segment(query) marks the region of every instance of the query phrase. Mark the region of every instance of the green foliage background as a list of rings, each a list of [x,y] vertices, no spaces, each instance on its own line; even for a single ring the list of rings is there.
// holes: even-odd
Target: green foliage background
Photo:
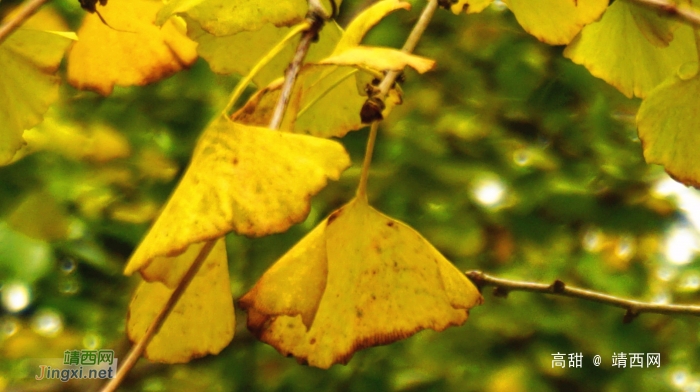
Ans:
[[[569,284],[621,296],[652,300],[665,296],[673,302],[698,302],[697,288],[686,283],[698,274],[696,262],[677,267],[667,261],[662,248],[670,226],[685,219],[675,202],[655,195],[653,185],[664,176],[662,169],[645,165],[633,121],[638,104],[561,56],[562,48],[546,46],[522,31],[509,12],[496,4],[480,15],[456,16],[441,9],[422,40],[416,53],[438,60],[438,70],[424,75],[407,72],[404,101],[381,126],[370,179],[370,200],[380,210],[415,227],[462,270],[480,269],[497,276],[543,282],[561,279]],[[103,122],[122,132],[131,147],[131,156],[99,164],[69,159],[55,152],[39,152],[0,170],[0,216],[8,217],[27,195],[40,190],[56,201],[69,219],[70,239],[39,244],[22,236],[5,222],[0,223],[0,293],[16,282],[32,290],[30,307],[16,314],[0,308],[0,390],[80,390],[93,384],[36,382],[25,358],[61,357],[63,350],[90,347],[115,348],[122,359],[128,346],[124,334],[127,304],[137,281],[120,275],[123,265],[148,228],[148,222],[132,223],[114,218],[119,206],[163,205],[186,165],[198,134],[225,102],[238,77],[214,75],[201,59],[190,70],[148,87],[118,88],[108,99],[64,85],[56,113],[79,123]],[[308,390],[387,391],[697,391],[700,387],[697,321],[693,318],[643,315],[629,325],[622,325],[622,310],[576,300],[513,292],[507,300],[484,293],[486,304],[473,310],[466,325],[439,333],[424,331],[402,342],[358,352],[347,366],[335,366],[328,371],[302,366],[254,339],[245,328],[245,314],[238,313],[235,341],[219,355],[172,366],[142,363],[124,383],[124,390],[163,391],[304,391]],[[227,239],[234,297],[240,297],[270,265],[326,215],[350,199],[356,187],[368,129],[350,133],[343,141],[355,165],[314,199],[310,218],[286,233],[253,240],[229,234]],[[369,43],[400,47],[424,3],[414,1],[414,11],[394,13],[370,33]],[[611,366],[613,352],[661,353],[661,368],[618,369]],[[164,163],[179,168],[177,176],[163,181],[144,174],[144,151],[156,151]],[[484,183],[504,186],[504,198],[495,206],[483,205],[475,194]],[[552,353],[583,353],[583,368],[551,369]],[[58,0],[53,3],[77,27],[82,12],[77,1]],[[369,2],[346,0],[341,9],[341,26]],[[47,334],[46,322],[60,320],[60,331]],[[596,353],[604,358],[600,368],[591,363]]]

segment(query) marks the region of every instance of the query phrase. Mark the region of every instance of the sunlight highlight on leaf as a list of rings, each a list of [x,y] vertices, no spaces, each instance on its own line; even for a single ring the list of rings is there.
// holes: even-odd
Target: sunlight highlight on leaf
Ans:
[[[162,5],[159,0],[118,0],[109,2],[106,6],[98,6],[98,10],[113,28],[105,25],[96,14],[87,14],[78,33],[79,41],[71,50],[68,60],[68,80],[74,86],[80,89],[89,89],[108,96],[115,85],[124,86],[143,85],[160,80],[188,67],[197,59],[196,44],[184,36],[184,24],[174,18],[161,27],[154,25],[156,14]]]
[[[365,201],[355,199],[328,217],[266,272],[251,291],[238,302],[248,313],[248,328],[263,341],[273,346],[284,355],[294,355],[299,361],[316,367],[327,368],[337,363],[347,363],[355,352],[364,348],[389,343],[406,338],[423,329],[429,328],[438,331],[463,324],[467,318],[469,309],[482,303],[483,299],[474,285],[417,232],[400,222],[390,219],[367,205]]]
[[[162,257],[171,257],[182,253],[192,244],[220,237],[231,231],[252,237],[256,237],[285,231],[292,225],[305,219],[309,211],[310,198],[324,187],[329,179],[336,180],[351,163],[342,145],[334,141],[276,131],[234,123],[222,118],[214,121],[204,132],[197,145],[189,168],[157,220],[130,260],[125,272],[128,276],[139,269],[148,281],[158,280],[173,288],[189,266],[179,271]]]
[[[217,354],[228,345],[234,335],[235,317],[229,278],[228,263],[224,238],[220,238],[217,242],[191,283],[175,306],[157,334],[152,338],[143,355],[151,361],[169,363],[183,363],[210,354]],[[127,325],[128,336],[132,342],[136,343],[143,337],[147,329],[164,306],[173,291],[161,283],[142,281],[139,286],[130,304]],[[200,251],[201,246],[193,246],[186,252],[168,261],[172,264],[187,264],[186,270]]]

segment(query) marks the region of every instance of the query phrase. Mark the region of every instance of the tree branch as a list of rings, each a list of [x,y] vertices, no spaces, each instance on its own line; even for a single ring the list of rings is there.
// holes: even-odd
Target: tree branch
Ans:
[[[328,16],[323,8],[318,1],[309,1],[309,10],[307,16],[307,20],[310,24],[309,28],[303,33],[292,61],[289,65],[285,74],[285,79],[276,105],[269,125],[270,129],[277,130],[281,125],[294,84],[304,59],[311,45],[317,38],[319,32]]]
[[[37,12],[42,5],[51,0],[30,0],[25,2],[19,12],[10,20],[0,26],[0,45],[6,39],[30,17]]]
[[[629,323],[641,313],[651,313],[673,315],[679,314],[684,315],[700,316],[700,306],[690,305],[658,304],[637,301],[618,297],[583,289],[568,286],[560,280],[556,280],[551,284],[546,284],[511,280],[493,277],[480,271],[470,271],[465,274],[477,287],[494,286],[494,295],[504,297],[511,291],[523,291],[576,298],[621,308],[627,310],[623,318],[623,323]]]
[[[697,26],[700,26],[700,12],[691,6],[680,6],[668,0],[627,0],[655,10],[667,16],[675,18],[687,23]]]

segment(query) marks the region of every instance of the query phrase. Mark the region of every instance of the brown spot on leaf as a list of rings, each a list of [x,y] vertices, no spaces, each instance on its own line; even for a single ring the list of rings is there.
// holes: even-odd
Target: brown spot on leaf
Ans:
[[[327,222],[327,226],[328,226],[340,216],[343,211],[343,209],[342,208],[334,212],[328,217]]]

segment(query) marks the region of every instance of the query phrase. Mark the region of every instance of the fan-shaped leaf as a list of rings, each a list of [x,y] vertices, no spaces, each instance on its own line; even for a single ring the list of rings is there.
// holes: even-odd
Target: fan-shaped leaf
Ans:
[[[643,143],[644,155],[646,162],[663,165],[667,172],[679,181],[689,185],[700,186],[700,165],[698,165],[698,147],[700,143],[700,99],[700,78],[697,74],[697,63],[687,65],[682,68],[694,68],[693,72],[683,69],[680,75],[673,76],[653,90],[643,102],[637,116],[637,121],[639,136]]]
[[[608,6],[608,0],[504,0],[511,10],[522,27],[541,41],[554,45],[568,44],[584,26],[598,19]]]
[[[697,61],[697,56],[692,28],[688,26],[680,26],[675,32],[673,41],[665,48],[656,46],[641,32],[632,12],[637,6],[624,1],[617,1],[610,6],[600,21],[585,27],[579,36],[566,48],[564,55],[576,63],[584,65],[593,75],[602,79],[614,86],[627,96],[645,97],[651,90],[667,78],[675,74],[679,67],[686,62]],[[638,9],[633,12],[644,13],[650,11]]]
[[[157,333],[146,347],[144,356],[152,361],[170,363],[180,363],[209,354],[217,354],[229,344],[234,334],[235,320],[225,244],[222,237],[217,242],[198,272]],[[139,341],[174,291],[159,282],[147,282],[143,281],[139,286],[130,304],[127,325],[128,337],[134,342]],[[201,249],[202,244],[190,246],[187,252],[170,260],[171,264],[184,264],[188,268]]]
[[[68,75],[69,82],[77,88],[93,90],[103,95],[110,95],[115,84],[121,86],[142,85],[160,80],[173,74],[191,65],[197,59],[196,44],[183,35],[184,26],[177,26],[182,21],[170,20],[161,28],[154,24],[156,13],[163,4],[158,0],[114,0],[103,7],[98,5],[98,10],[113,28],[105,25],[96,14],[87,14],[78,33],[79,41],[72,49],[69,56]]]
[[[159,217],[130,260],[124,272],[128,275],[140,269],[145,279],[162,281],[171,288],[178,282],[186,269],[176,270],[166,258],[183,253],[191,244],[218,238],[231,231],[250,236],[261,236],[285,231],[292,225],[305,219],[309,210],[310,198],[324,187],[329,179],[338,179],[342,171],[350,165],[349,158],[342,145],[334,141],[258,128],[231,122],[225,119],[217,119],[205,130],[196,147],[190,166]]]
[[[290,354],[313,366],[327,368],[336,363],[346,363],[357,350],[403,339],[422,329],[429,328],[439,331],[465,322],[470,308],[482,303],[482,297],[472,283],[419,234],[403,223],[390,219],[370,207],[363,200],[354,200],[347,205],[333,213],[267,271],[251,291],[241,298],[240,304],[248,313],[248,326],[261,340],[272,345],[284,355]]]

